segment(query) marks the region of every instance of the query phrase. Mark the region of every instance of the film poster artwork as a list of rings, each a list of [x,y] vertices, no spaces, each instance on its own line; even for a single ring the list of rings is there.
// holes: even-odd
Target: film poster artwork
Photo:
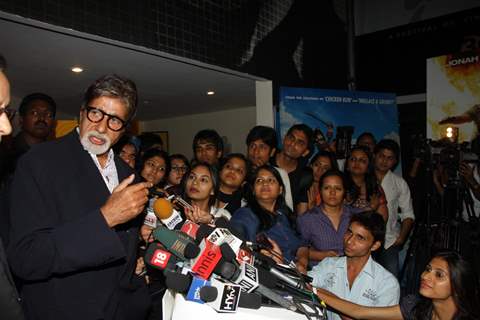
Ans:
[[[323,135],[324,139],[330,141],[336,138],[338,152],[338,135],[341,130],[346,130],[353,145],[360,134],[364,132],[370,132],[376,137],[377,141],[386,138],[393,139],[399,143],[399,129],[398,114],[395,94],[367,92],[302,88],[280,87],[279,110],[276,121],[276,126],[279,136],[283,138],[289,128],[294,124],[303,123],[315,130],[316,136]]]
[[[427,138],[434,140],[440,140],[447,137],[447,132],[453,130],[455,140],[459,142],[470,142],[477,136],[480,123],[480,51],[475,51],[465,52],[440,56],[427,59]]]

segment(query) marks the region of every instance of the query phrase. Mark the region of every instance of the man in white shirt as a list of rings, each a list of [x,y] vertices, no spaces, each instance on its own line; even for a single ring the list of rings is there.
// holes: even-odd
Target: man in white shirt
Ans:
[[[385,225],[381,215],[373,211],[368,211],[352,216],[349,227],[344,236],[344,245],[345,257],[328,257],[323,260],[307,274],[313,278],[312,286],[325,289],[344,299],[361,305],[378,307],[398,304],[400,293],[399,283],[394,276],[371,258],[371,253],[381,247],[385,234]],[[350,319],[344,316],[328,311],[328,319]]]
[[[384,191],[386,197],[389,215],[386,227],[386,232],[384,250],[380,251],[377,257],[377,261],[398,278],[401,267],[399,261],[399,253],[408,238],[415,219],[409,187],[403,178],[393,173],[392,170],[398,162],[400,151],[399,145],[394,140],[388,139],[383,139],[376,145],[374,155],[374,164],[376,177]]]

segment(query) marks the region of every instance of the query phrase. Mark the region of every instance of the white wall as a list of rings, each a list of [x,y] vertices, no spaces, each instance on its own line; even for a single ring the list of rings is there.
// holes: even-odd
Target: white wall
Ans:
[[[256,107],[243,107],[245,108],[234,109],[208,113],[196,114],[178,117],[141,122],[141,132],[156,131],[168,131],[169,135],[169,154],[180,153],[185,155],[189,158],[193,157],[192,148],[192,143],[194,135],[199,131],[203,129],[214,129],[222,136],[226,136],[231,147],[231,152],[238,152],[245,153],[246,150],[245,141],[246,136],[249,130],[256,125]]]

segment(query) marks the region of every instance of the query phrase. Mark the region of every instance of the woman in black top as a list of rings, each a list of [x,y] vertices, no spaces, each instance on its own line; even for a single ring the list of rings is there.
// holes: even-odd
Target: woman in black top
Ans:
[[[419,290],[420,298],[412,295],[404,297],[399,305],[384,307],[367,307],[358,305],[339,298],[322,289],[318,289],[317,294],[329,306],[350,317],[357,319],[408,320],[412,319],[419,320],[455,320],[480,319],[480,298],[478,278],[471,265],[456,252],[451,250],[443,250],[434,255],[425,269],[421,276],[421,282]]]

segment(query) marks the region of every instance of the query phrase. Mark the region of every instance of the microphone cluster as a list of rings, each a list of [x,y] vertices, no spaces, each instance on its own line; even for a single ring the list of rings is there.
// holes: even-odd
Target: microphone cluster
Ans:
[[[305,312],[304,307],[296,301],[296,297],[301,297],[305,300],[316,303],[317,307],[322,306],[321,315],[325,314],[322,305],[316,296],[306,288],[305,278],[301,276],[294,270],[278,267],[272,259],[255,250],[256,246],[242,240],[242,236],[233,228],[226,219],[220,218],[215,221],[215,225],[197,224],[187,220],[182,220],[176,223],[170,223],[178,218],[171,219],[176,213],[168,198],[158,198],[152,206],[155,216],[163,223],[154,229],[152,234],[155,241],[149,244],[144,257],[146,264],[153,268],[162,270],[165,276],[167,288],[186,295],[186,300],[208,305],[217,311],[229,313],[236,312],[239,307],[258,309],[262,306],[262,299],[271,301],[290,311]]]

